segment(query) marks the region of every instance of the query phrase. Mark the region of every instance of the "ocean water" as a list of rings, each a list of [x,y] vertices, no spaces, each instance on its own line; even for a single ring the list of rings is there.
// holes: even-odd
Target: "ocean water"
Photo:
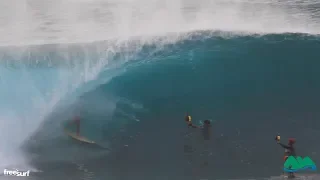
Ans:
[[[214,1],[144,1],[114,1],[82,0],[50,1],[27,0],[21,1],[0,2],[0,45],[0,132],[2,139],[0,154],[0,172],[5,169],[31,170],[30,176],[25,179],[91,179],[132,180],[151,179],[159,180],[184,179],[273,179],[282,173],[283,149],[274,141],[274,137],[279,133],[283,142],[290,137],[296,138],[297,153],[302,156],[309,156],[316,164],[320,161],[319,150],[320,125],[318,121],[320,100],[320,73],[319,4],[315,1]],[[81,134],[99,145],[82,144],[71,139],[64,134],[63,130],[74,116],[81,116]],[[204,119],[213,120],[210,141],[205,141],[200,130],[187,128],[183,118],[187,112],[192,116],[194,123],[200,125]],[[0,179],[16,179],[1,175]]]

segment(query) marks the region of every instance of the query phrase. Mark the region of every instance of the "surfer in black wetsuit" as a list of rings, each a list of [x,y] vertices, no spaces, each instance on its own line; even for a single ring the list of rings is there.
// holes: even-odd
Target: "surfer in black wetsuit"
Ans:
[[[203,122],[203,126],[199,126],[195,125],[192,123],[192,119],[190,115],[188,115],[188,112],[186,116],[185,115],[185,120],[188,126],[188,127],[197,128],[201,128],[203,133],[203,136],[205,140],[210,140],[210,133],[211,121],[209,120],[204,120]]]
[[[294,146],[293,146],[295,143],[296,142],[294,138],[289,138],[288,143],[288,145],[282,144],[280,141],[280,139],[276,138],[277,143],[282,147],[285,149],[284,158],[283,158],[285,162],[287,160],[289,156],[294,156],[294,157],[296,156],[296,152]],[[294,177],[295,177],[293,172],[290,172],[289,175],[289,177],[293,178]]]
[[[207,154],[209,154],[209,147],[210,141],[209,143],[210,138],[211,122],[210,120],[205,120],[203,121],[203,125],[199,126],[193,124],[191,116],[187,114],[185,117],[185,120],[188,126],[188,128],[196,128],[201,130],[204,140],[205,140],[204,145],[204,149],[202,153],[201,153],[202,155]],[[189,153],[194,151],[191,145],[184,145],[185,153]],[[189,139],[192,133],[188,132],[186,136],[187,136]],[[205,160],[204,165],[207,166],[208,164],[207,160]]]

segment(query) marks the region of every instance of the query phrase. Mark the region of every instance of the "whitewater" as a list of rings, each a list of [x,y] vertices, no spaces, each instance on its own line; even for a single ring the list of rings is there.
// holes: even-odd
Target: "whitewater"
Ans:
[[[139,124],[140,120],[135,112],[152,111],[152,104],[146,109],[142,99],[132,98],[139,96],[123,96],[107,93],[105,89],[98,91],[100,87],[107,85],[118,77],[124,75],[133,81],[135,76],[145,70],[130,70],[139,67],[147,67],[152,64],[157,67],[157,62],[165,61],[169,64],[188,64],[194,68],[201,64],[200,60],[202,56],[195,58],[198,54],[214,53],[206,59],[219,58],[229,51],[241,56],[237,49],[242,46],[238,41],[247,42],[254,53],[256,37],[258,42],[266,40],[266,44],[283,42],[287,47],[296,45],[295,41],[302,41],[311,49],[315,47],[309,54],[314,53],[313,59],[319,58],[319,54],[315,53],[318,47],[320,30],[320,3],[314,0],[305,1],[291,0],[280,1],[276,0],[261,1],[239,0],[201,0],[197,1],[183,0],[57,0],[53,1],[33,0],[0,1],[0,134],[2,138],[0,146],[0,169],[17,168],[34,172],[43,171],[34,162],[44,156],[52,156],[50,161],[56,161],[67,158],[51,151],[31,151],[28,145],[54,147],[46,146],[52,142],[66,154],[81,151],[82,147],[74,146],[68,150],[68,143],[61,143],[61,139],[55,141],[63,135],[60,131],[62,124],[73,116],[70,109],[77,109],[80,100],[87,112],[102,117],[111,123],[111,116],[119,114],[132,122]],[[115,128],[109,124],[106,129],[100,119],[88,118],[92,128],[87,132],[95,139],[104,140],[103,145],[110,146],[111,140],[103,137],[103,133],[93,133],[98,126],[102,132],[112,132],[121,129],[120,125]],[[70,163],[83,154],[93,157],[106,154],[85,149],[75,158],[70,157]],[[153,101],[165,101],[160,98],[181,96],[176,92],[162,95]],[[141,84],[132,84],[124,90],[120,88],[117,92],[130,91],[133,86],[145,87]],[[158,72],[170,72],[170,68],[162,68],[160,63]],[[160,79],[150,79],[150,82],[164,82]],[[119,108],[119,103],[130,108]],[[210,43],[210,48],[206,49],[207,45],[201,43]],[[127,120],[122,120],[122,124],[128,124]],[[112,84],[110,89],[119,87]],[[277,37],[285,34],[290,34],[284,37]],[[315,41],[315,46],[308,44]],[[149,73],[145,73],[143,77],[147,77]],[[165,78],[172,80],[174,76]],[[122,84],[130,84],[130,80]],[[75,164],[83,169],[81,164]],[[292,39],[292,43],[285,42]],[[133,88],[132,92],[138,91]],[[186,60],[176,60],[182,58]]]
[[[130,0],[114,1],[84,0],[78,1],[74,0],[42,1],[33,0],[25,1],[16,0],[8,2],[5,1],[1,2],[1,45],[12,45],[62,43],[92,42],[116,38],[123,40],[137,36],[144,36],[165,35],[168,33],[177,33],[194,31],[199,30],[216,30],[237,32],[258,33],[275,33],[294,32],[315,34],[319,34],[319,14],[317,1],[247,1],[239,0],[215,1],[203,0],[195,2],[193,1],[160,1],[156,0],[148,1],[138,1]]]

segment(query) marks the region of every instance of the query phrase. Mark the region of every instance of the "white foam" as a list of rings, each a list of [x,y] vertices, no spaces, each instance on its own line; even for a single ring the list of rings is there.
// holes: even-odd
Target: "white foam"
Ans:
[[[219,30],[236,32],[241,31],[253,33],[275,33],[292,32],[320,34],[320,22],[319,24],[320,11],[317,7],[317,0],[311,0],[302,2],[298,0],[258,0],[254,1],[248,0],[200,0],[196,1],[190,0],[57,0],[53,1],[33,0],[11,0],[11,1],[0,1],[0,33],[1,35],[0,44],[4,45],[57,43],[88,42],[116,38],[125,39],[135,36],[143,36],[164,35],[171,32],[187,32],[199,30]]]
[[[79,59],[76,57],[71,58],[73,53],[66,49],[51,49],[60,53],[61,60],[67,63],[61,68],[56,68],[50,69],[48,64],[44,64],[44,68],[32,68],[28,67],[28,63],[23,63],[32,59],[28,54],[36,53],[37,49],[19,49],[6,52],[6,56],[0,53],[1,60],[0,67],[0,134],[1,138],[0,147],[0,168],[13,167],[17,165],[32,168],[28,163],[28,157],[21,151],[20,147],[41,125],[49,114],[55,109],[57,104],[80,87],[90,81],[95,80],[108,64],[115,51],[108,51],[108,48],[114,49],[108,46],[99,50],[99,46],[91,52],[84,47],[78,49],[78,53],[83,53],[83,63],[77,63]],[[87,91],[94,87],[111,79],[116,73],[109,73],[107,77],[102,79],[103,82],[98,81],[92,84],[83,91]],[[15,68],[8,67],[4,61],[13,61],[20,62],[19,66]],[[40,61],[44,61],[48,53],[43,52],[43,58],[39,53]],[[95,59],[91,59],[92,54],[99,55]],[[14,60],[7,60],[8,57],[12,58]],[[48,60],[43,63],[49,63]],[[78,92],[79,95],[84,92]],[[37,61],[33,59],[34,63]],[[67,100],[72,101],[72,99]]]

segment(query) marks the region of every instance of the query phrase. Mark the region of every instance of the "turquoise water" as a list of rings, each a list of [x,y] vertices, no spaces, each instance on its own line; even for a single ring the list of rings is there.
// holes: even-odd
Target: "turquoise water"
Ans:
[[[112,54],[113,61],[99,66],[95,63],[91,66],[87,62],[100,62],[111,57],[96,50],[94,44],[74,48],[61,57],[71,59],[70,63],[61,63],[48,68],[44,63],[40,66],[29,66],[17,67],[13,70],[1,71],[1,76],[10,76],[10,87],[29,88],[26,76],[21,75],[23,68],[37,83],[36,87],[40,90],[54,89],[60,95],[52,109],[23,150],[34,155],[30,160],[33,165],[44,171],[41,176],[46,179],[55,176],[63,178],[62,167],[68,169],[68,177],[84,176],[81,172],[86,168],[95,178],[122,179],[181,179],[250,178],[269,177],[281,173],[283,149],[274,142],[274,136],[280,133],[284,143],[289,136],[297,139],[296,147],[299,155],[311,157],[316,163],[320,160],[318,156],[320,129],[319,119],[320,91],[319,71],[320,63],[320,37],[300,34],[281,34],[277,35],[229,37],[213,36],[208,37],[208,32],[202,32],[187,39],[159,47],[157,43],[136,48],[137,44],[126,45],[120,52]],[[81,131],[83,135],[112,150],[107,151],[99,148],[77,143],[64,136],[62,130],[65,124],[76,114],[81,116]],[[214,121],[209,142],[204,141],[200,131],[189,131],[183,119],[187,111],[192,116],[194,122],[199,124],[201,120],[210,119]],[[26,91],[24,95],[19,92],[15,102],[8,96],[10,89],[5,89],[3,102],[8,102],[22,111],[28,104],[19,103],[19,96],[27,96],[31,98],[38,96]],[[45,53],[54,62],[57,56],[52,55],[60,49],[53,47]],[[93,79],[79,78],[95,72],[99,72]],[[13,83],[20,77],[25,77],[21,81],[27,84]],[[188,153],[183,149],[186,145],[194,150]],[[53,101],[52,96],[48,96],[44,103]],[[91,72],[83,76],[86,69]],[[76,57],[83,57],[79,62]],[[80,165],[86,167],[79,170]],[[138,50],[134,54],[132,49]],[[191,133],[189,137],[184,136]]]

